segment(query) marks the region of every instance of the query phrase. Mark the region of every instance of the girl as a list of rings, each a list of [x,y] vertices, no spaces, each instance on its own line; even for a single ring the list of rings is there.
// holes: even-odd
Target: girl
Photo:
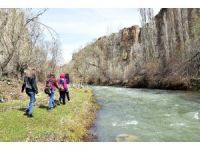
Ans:
[[[59,84],[59,92],[60,96],[59,99],[59,103],[63,103],[65,106],[65,96],[67,88],[67,83],[65,78],[65,74],[63,73],[61,73],[60,76],[60,78],[58,82]]]

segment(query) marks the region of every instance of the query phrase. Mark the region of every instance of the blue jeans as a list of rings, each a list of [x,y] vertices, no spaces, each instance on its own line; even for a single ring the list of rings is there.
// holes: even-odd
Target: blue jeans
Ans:
[[[51,108],[55,106],[54,95],[55,97],[55,91],[52,91],[50,95],[50,98],[48,108]]]
[[[30,97],[30,101],[27,107],[27,111],[29,115],[33,113],[33,109],[35,101],[36,101],[35,97],[35,93],[30,91],[26,93],[28,94],[27,95]]]

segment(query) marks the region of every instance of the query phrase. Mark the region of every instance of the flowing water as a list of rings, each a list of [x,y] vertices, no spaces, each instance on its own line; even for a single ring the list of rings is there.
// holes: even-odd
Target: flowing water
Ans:
[[[117,139],[123,137],[121,141],[182,141],[200,141],[200,94],[193,92],[175,91],[163,90],[135,89],[110,87],[94,86],[93,89],[98,102],[101,106],[101,108],[97,114],[97,117],[94,126],[90,131],[97,136],[97,141],[106,141],[110,142],[115,141],[120,141]]]

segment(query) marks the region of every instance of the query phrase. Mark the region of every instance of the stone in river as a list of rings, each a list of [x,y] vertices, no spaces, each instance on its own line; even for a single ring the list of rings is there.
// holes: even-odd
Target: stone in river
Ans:
[[[137,141],[138,137],[134,135],[128,134],[120,134],[116,137],[116,141],[119,142],[133,142]]]

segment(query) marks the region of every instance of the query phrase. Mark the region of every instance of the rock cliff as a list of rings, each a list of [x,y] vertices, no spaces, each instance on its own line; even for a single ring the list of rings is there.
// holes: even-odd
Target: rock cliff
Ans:
[[[153,18],[151,22],[147,23],[140,28],[139,26],[135,25],[131,27],[122,29],[118,33],[114,33],[108,36],[101,37],[94,42],[89,44],[78,52],[74,54],[72,60],[68,65],[69,65],[74,82],[82,82],[91,84],[110,85],[117,85],[131,87],[163,88],[176,89],[187,89],[196,86],[192,81],[197,80],[199,83],[200,71],[200,56],[199,52],[200,18],[200,9],[195,8],[181,9],[178,8],[174,9],[169,9],[165,8],[160,10],[160,12]]]

